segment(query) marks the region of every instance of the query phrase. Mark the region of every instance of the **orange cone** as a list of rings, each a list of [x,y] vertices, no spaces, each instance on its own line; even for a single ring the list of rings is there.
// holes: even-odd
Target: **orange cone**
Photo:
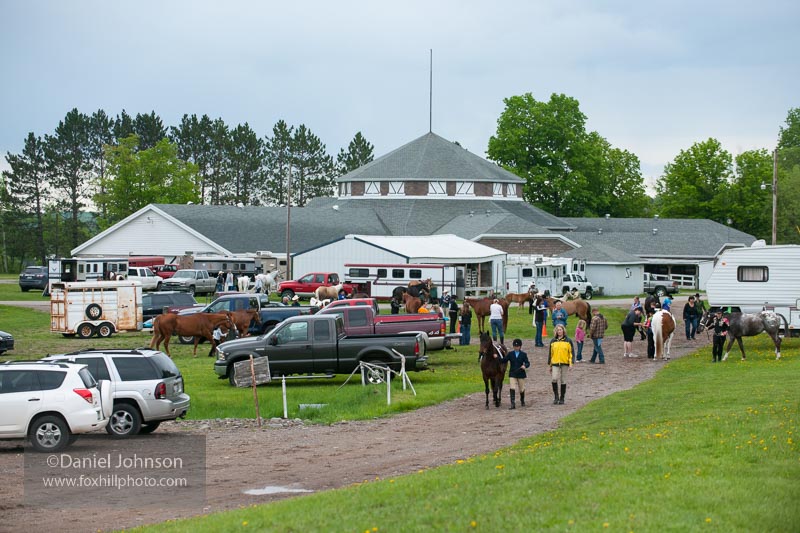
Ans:
[[[543,322],[542,331],[542,336],[545,337],[547,336],[546,322]]]

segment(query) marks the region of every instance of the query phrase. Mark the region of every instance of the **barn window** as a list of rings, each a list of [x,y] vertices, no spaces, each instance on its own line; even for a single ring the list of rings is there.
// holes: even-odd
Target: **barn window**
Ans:
[[[446,196],[446,186],[445,182],[439,181],[429,181],[428,194],[430,196]]]
[[[392,269],[392,278],[398,279],[402,279],[405,278],[405,273],[404,269]]]
[[[365,187],[365,195],[380,195],[380,187],[378,182],[370,181],[372,182],[366,182]]]
[[[389,195],[404,195],[404,182],[399,182],[393,181],[389,183]]]
[[[456,196],[474,196],[474,182],[456,182]]]
[[[739,266],[737,270],[737,280],[740,282],[767,282],[769,279],[769,269],[765,266]]]
[[[409,278],[412,279],[421,279],[422,277],[422,271],[419,269],[410,269],[409,274]]]
[[[502,183],[494,183],[493,186],[493,196],[496,197],[503,197],[504,188],[504,184]]]

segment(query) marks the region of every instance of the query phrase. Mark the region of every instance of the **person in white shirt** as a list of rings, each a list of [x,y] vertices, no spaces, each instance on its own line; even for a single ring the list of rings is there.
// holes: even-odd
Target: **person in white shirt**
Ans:
[[[493,340],[497,341],[499,332],[500,343],[504,344],[503,317],[503,308],[500,304],[498,299],[494,299],[492,304],[490,306],[490,326]]]

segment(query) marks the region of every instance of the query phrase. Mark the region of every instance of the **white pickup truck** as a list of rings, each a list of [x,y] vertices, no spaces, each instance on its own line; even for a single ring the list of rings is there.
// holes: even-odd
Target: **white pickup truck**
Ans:
[[[562,280],[562,294],[567,295],[565,294],[576,292],[580,294],[583,299],[591,299],[594,291],[592,284],[581,275],[579,274],[571,273],[564,276]]]
[[[130,281],[137,281],[141,283],[143,291],[157,291],[161,290],[163,279],[160,277],[156,276],[150,268],[144,267],[129,267],[127,279]]]

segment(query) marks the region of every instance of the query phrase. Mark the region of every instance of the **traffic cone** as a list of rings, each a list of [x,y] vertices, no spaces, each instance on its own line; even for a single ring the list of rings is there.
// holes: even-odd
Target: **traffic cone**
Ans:
[[[546,322],[543,322],[542,331],[542,335],[543,337],[547,337],[547,335]]]

